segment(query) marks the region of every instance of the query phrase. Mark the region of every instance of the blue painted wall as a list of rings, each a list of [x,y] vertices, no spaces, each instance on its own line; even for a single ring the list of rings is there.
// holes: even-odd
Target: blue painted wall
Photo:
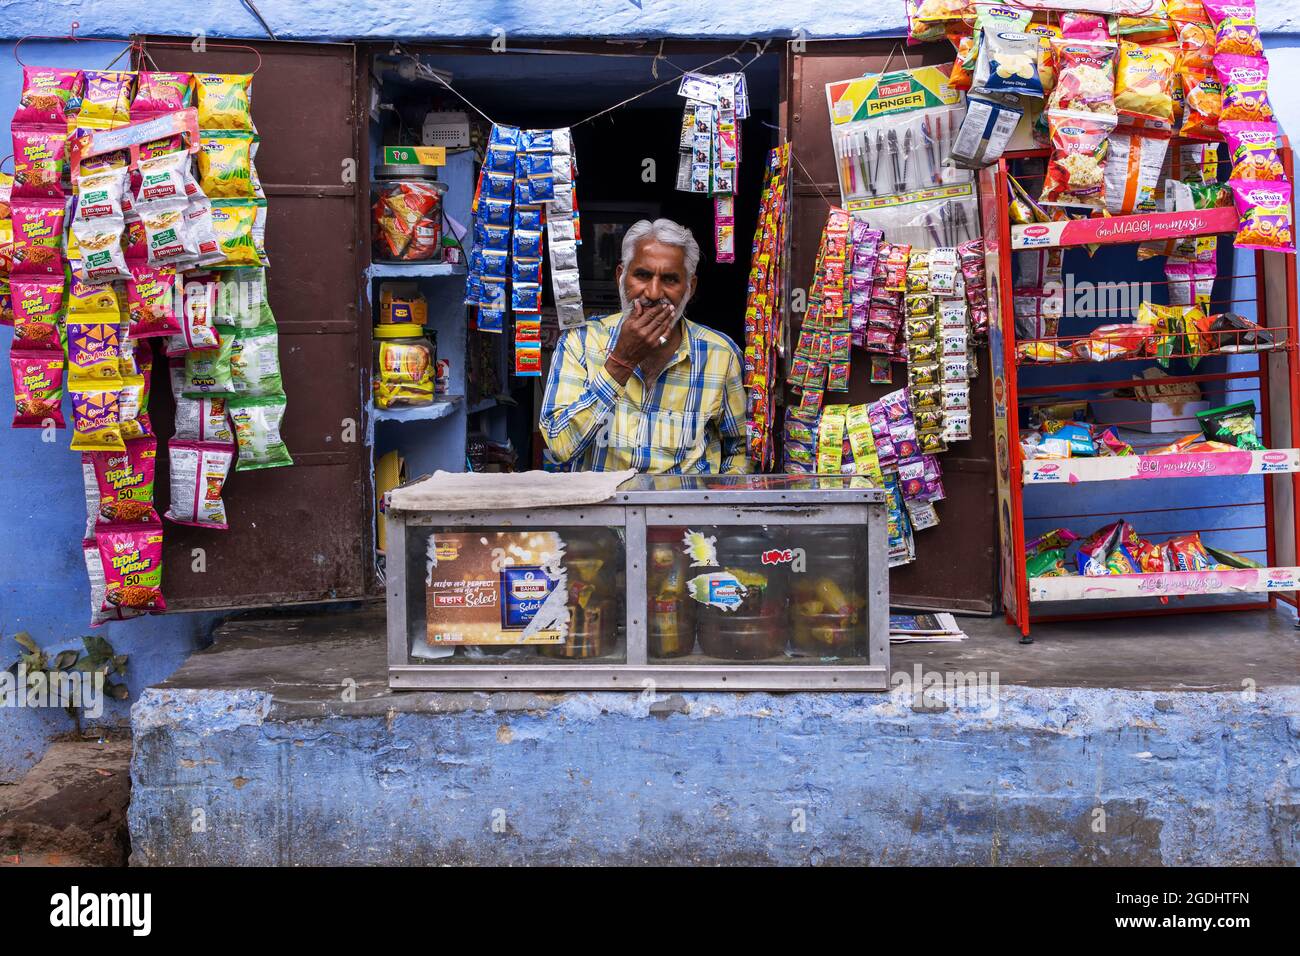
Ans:
[[[259,7],[280,39],[315,40],[385,38],[536,37],[587,37],[778,38],[802,35],[808,38],[896,35],[903,29],[901,1],[845,0],[837,4],[746,2],[703,4],[689,0],[594,0],[584,3],[516,3],[503,0],[426,0],[422,3],[324,0],[260,0]],[[52,445],[42,444],[38,433],[4,428],[12,407],[7,385],[0,403],[0,568],[0,665],[11,659],[13,632],[27,629],[50,651],[74,645],[86,630],[87,590],[79,547],[83,518],[79,458],[67,449],[66,432]],[[27,3],[6,2],[0,10],[0,37],[66,33],[75,20],[82,36],[120,37],[136,33],[260,38],[264,32],[246,6],[236,0],[202,3],[171,0],[33,0]],[[105,632],[120,652],[131,656],[131,694],[169,674],[191,650],[205,641],[215,615],[174,615],[108,626]],[[0,712],[0,783],[14,779],[42,754],[50,737],[71,727],[62,714],[8,709]],[[1294,78],[1300,75],[1300,45],[1293,36],[1271,36],[1274,100],[1286,126],[1300,129],[1300,98]],[[111,46],[35,41],[23,45],[26,62],[66,66],[103,67],[112,56]],[[1300,3],[1261,3],[1260,23],[1269,33],[1300,33]],[[19,70],[12,64],[0,70],[0,116],[10,116],[18,98]],[[110,704],[105,719],[121,723],[126,706]],[[12,331],[0,330],[0,353],[8,354]],[[0,44],[0,63],[8,63],[13,43]]]

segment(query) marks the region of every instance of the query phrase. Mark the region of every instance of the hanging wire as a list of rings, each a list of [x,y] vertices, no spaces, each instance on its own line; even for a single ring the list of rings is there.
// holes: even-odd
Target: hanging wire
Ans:
[[[750,40],[743,43],[730,53],[688,70],[677,65],[662,54],[662,45],[652,61],[652,72],[658,68],[654,65],[661,59],[678,72],[678,76],[671,77],[594,114],[567,125],[571,128],[590,122],[646,96],[669,84],[677,81],[688,72],[699,72],[726,60],[731,59],[736,61],[742,72],[766,52],[771,40],[760,43]],[[414,55],[395,43],[395,48],[414,61],[418,74],[427,79],[433,79],[445,87],[488,122],[497,125],[494,120],[472,101]],[[747,61],[740,61],[738,54],[752,43],[759,51]],[[644,56],[644,54],[612,54],[620,56]],[[581,56],[587,54],[573,54]]]

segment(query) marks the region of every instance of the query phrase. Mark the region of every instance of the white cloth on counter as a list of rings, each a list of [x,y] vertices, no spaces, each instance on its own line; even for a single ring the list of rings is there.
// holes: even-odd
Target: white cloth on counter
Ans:
[[[389,493],[389,508],[408,511],[474,511],[591,505],[609,500],[623,483],[637,474],[634,469],[617,471],[598,471],[553,473],[541,471],[506,473],[455,473],[440,471]]]

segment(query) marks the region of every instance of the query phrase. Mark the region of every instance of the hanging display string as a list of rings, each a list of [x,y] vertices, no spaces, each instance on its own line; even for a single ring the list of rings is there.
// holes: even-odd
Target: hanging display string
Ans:
[[[679,71],[679,76],[672,77],[596,113],[567,125],[571,128],[590,122],[646,96],[671,83],[680,80],[680,76],[690,72],[698,72],[728,59],[735,60],[742,72],[766,52],[770,40],[760,43],[752,40],[743,43],[732,52],[689,70],[683,69],[670,61],[660,53],[655,55],[652,64],[660,59]],[[476,104],[417,57],[395,43],[396,48],[413,61],[418,75],[426,79],[433,79],[445,87],[488,122],[494,125],[499,125]],[[740,60],[738,54],[750,43],[759,51],[745,63]],[[615,54],[623,57],[627,54]]]

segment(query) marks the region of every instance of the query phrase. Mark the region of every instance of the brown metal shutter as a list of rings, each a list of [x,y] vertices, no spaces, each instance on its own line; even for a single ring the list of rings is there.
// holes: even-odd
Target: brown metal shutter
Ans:
[[[979,352],[980,376],[971,386],[973,440],[957,444],[941,458],[947,499],[937,505],[941,526],[917,535],[917,561],[891,571],[891,599],[894,605],[991,613],[994,607],[995,481],[987,347]],[[804,53],[789,53],[786,124],[795,157],[790,286],[806,288],[811,279],[820,235],[830,203],[840,202],[825,89],[827,83],[882,70],[951,62],[953,53],[946,43],[903,49],[901,40],[881,39],[806,43]],[[849,395],[852,403],[871,401],[900,386],[899,365],[895,365],[895,385],[870,385],[867,362],[855,362]],[[792,316],[796,337],[800,315]]]
[[[169,606],[183,609],[247,607],[363,597],[373,576],[372,501],[362,405],[363,365],[368,365],[369,336],[360,319],[360,277],[364,264],[365,183],[344,183],[344,160],[356,158],[358,180],[367,174],[359,149],[360,124],[364,117],[353,45],[231,41],[255,48],[263,60],[253,82],[253,115],[261,140],[256,162],[268,202],[269,298],[278,323],[280,359],[288,403],[283,434],[296,464],[292,467],[230,473],[225,493],[230,531],[214,532],[166,524],[165,587]],[[222,48],[216,40],[200,53],[166,36],[146,39],[146,50],[159,70],[247,73],[257,64],[252,52]],[[164,359],[154,373],[151,411],[162,445],[173,433],[173,409]],[[168,495],[166,454],[159,448],[158,498],[165,505]],[[193,572],[194,548],[204,549],[206,572]],[[343,442],[344,422],[354,422],[355,441]]]

